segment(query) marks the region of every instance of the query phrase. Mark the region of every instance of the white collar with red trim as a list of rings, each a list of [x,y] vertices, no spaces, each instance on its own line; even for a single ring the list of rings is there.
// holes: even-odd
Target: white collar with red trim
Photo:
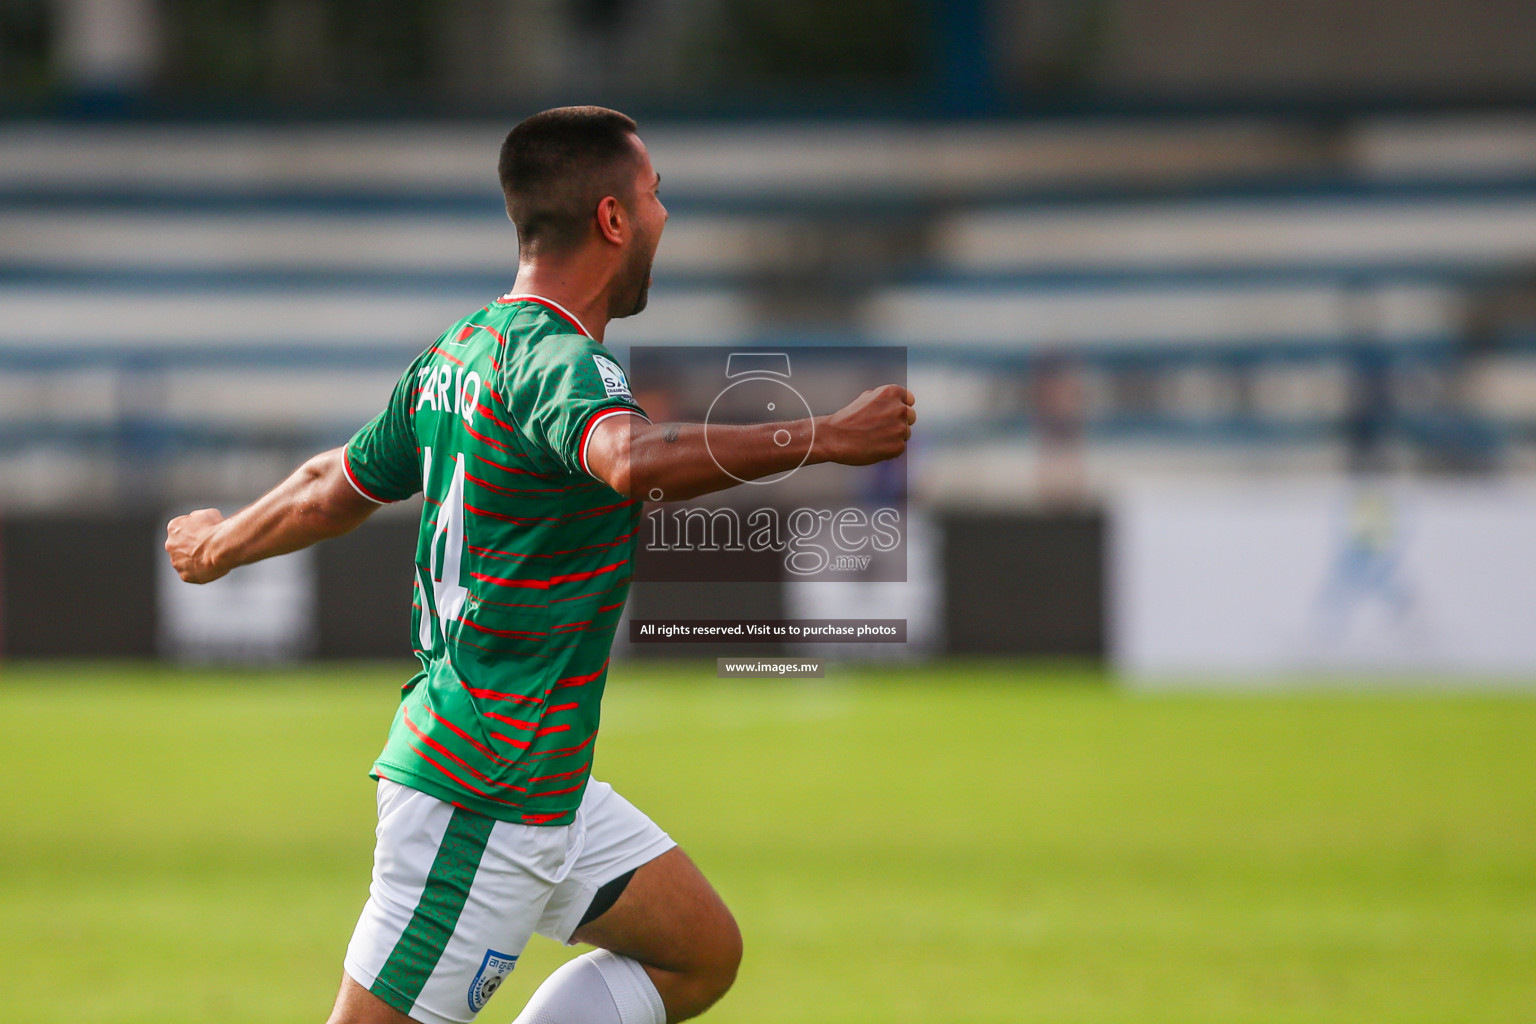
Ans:
[[[594,337],[576,316],[560,304],[548,298],[531,293],[509,293],[500,297],[497,301],[501,303],[510,303],[518,301],[532,301],[550,308],[557,312],[572,323],[582,334],[590,338]]]

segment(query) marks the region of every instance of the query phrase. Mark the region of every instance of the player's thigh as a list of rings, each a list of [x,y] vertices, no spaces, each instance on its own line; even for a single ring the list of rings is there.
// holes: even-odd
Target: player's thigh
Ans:
[[[727,906],[693,861],[677,846],[640,867],[611,909],[577,929],[572,939],[612,951],[666,971],[686,974],[705,973],[733,976],[741,954],[741,936],[735,921]]]
[[[549,902],[538,931],[558,941],[596,945],[666,971],[695,974],[703,970],[728,985],[739,956],[739,934],[729,910],[696,866],[650,818],[602,781],[591,779],[576,818],[583,837],[582,849],[568,879],[557,890]],[[616,901],[605,908],[593,899],[631,870],[633,874]]]
[[[337,998],[327,1024],[415,1024],[409,1017],[393,1008],[344,973]]]
[[[613,903],[615,887],[623,886],[627,877],[677,844],[645,814],[601,780],[590,778],[572,825],[579,837],[579,851],[568,867],[567,875],[550,896],[538,925],[538,933],[562,943],[577,943],[572,933]]]

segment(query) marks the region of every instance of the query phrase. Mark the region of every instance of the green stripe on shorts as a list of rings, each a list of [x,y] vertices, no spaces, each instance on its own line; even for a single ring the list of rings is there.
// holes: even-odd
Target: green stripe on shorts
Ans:
[[[448,944],[466,902],[495,819],[456,807],[425,883],[423,894],[412,916],[369,991],[407,1016]]]

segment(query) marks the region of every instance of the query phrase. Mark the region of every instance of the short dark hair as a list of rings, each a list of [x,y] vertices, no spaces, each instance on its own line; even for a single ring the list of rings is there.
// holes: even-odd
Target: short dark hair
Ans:
[[[618,111],[596,106],[571,106],[546,110],[521,121],[507,136],[500,151],[498,171],[509,215],[518,231],[520,249],[527,253],[567,250],[582,240],[598,202],[609,194],[627,198],[633,187],[635,152],[631,138],[638,130],[634,120]]]

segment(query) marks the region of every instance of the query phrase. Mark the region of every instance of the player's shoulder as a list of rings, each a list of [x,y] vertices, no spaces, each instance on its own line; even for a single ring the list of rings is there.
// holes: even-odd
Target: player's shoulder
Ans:
[[[520,367],[528,371],[548,371],[588,362],[593,354],[606,352],[600,342],[576,330],[564,322],[546,314],[529,313],[516,317],[509,322],[507,329],[507,347],[517,356],[509,360],[509,368]]]

